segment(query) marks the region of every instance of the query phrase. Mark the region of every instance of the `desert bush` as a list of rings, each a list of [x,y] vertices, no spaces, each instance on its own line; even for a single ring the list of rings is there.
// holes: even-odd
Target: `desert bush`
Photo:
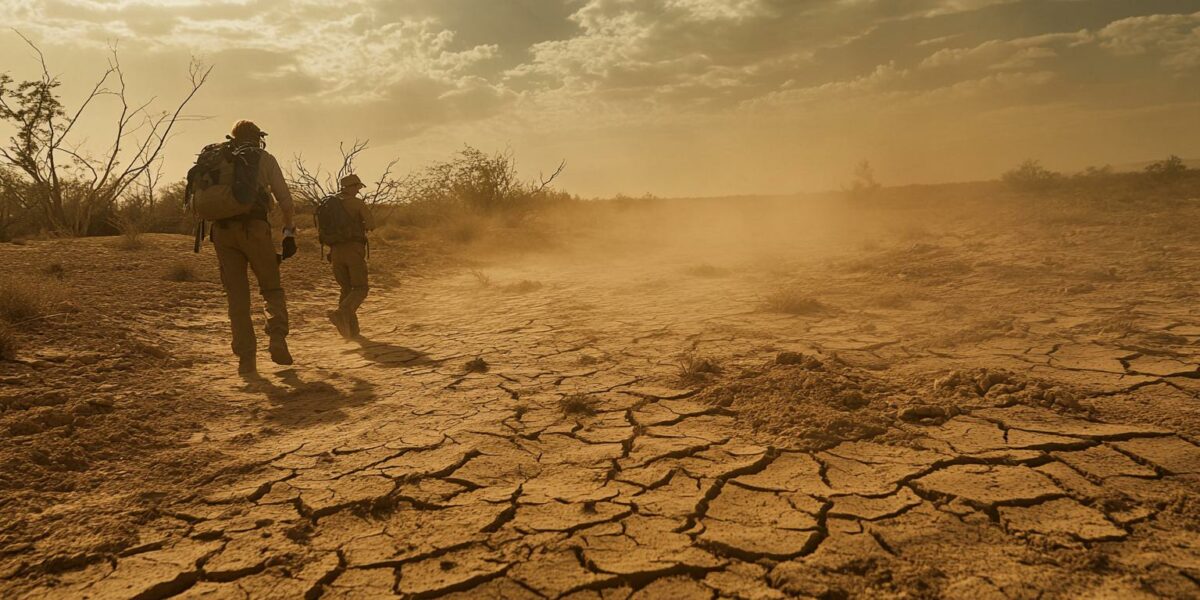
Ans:
[[[1015,168],[1006,172],[1002,175],[1001,180],[1004,184],[1015,191],[1028,192],[1043,191],[1054,187],[1063,180],[1063,176],[1059,173],[1051,171],[1042,166],[1038,160],[1028,159]]]
[[[1144,168],[1144,172],[1153,179],[1162,181],[1177,179],[1189,170],[1188,169],[1181,158],[1175,155],[1171,155],[1165,159],[1154,162]]]
[[[489,367],[488,363],[481,357],[477,357],[464,363],[464,371],[470,373],[483,373],[488,371]]]
[[[125,215],[115,215],[111,221],[112,225],[117,228],[119,235],[116,245],[119,249],[130,251],[142,249],[145,245],[142,236],[142,229],[140,224],[134,219]]]
[[[10,327],[0,322],[0,361],[10,361],[15,359],[19,346],[15,331]]]
[[[592,416],[596,414],[596,400],[591,396],[584,394],[570,394],[563,397],[559,400],[559,406],[563,413],[567,415],[579,415]]]
[[[20,279],[9,277],[0,281],[0,319],[14,325],[40,318],[50,313],[51,309],[64,298],[63,290],[53,282],[36,279]]]
[[[677,364],[678,376],[681,382],[688,384],[703,383],[721,373],[721,368],[715,361],[709,358],[696,356],[690,353],[686,353],[680,357]]]
[[[809,295],[799,288],[792,287],[778,290],[768,295],[765,299],[766,306],[773,311],[796,315],[810,315],[819,314],[826,311],[827,307],[822,303]]]
[[[170,267],[165,275],[165,279],[169,281],[180,282],[189,282],[197,280],[197,274],[192,266],[183,262],[177,262]]]

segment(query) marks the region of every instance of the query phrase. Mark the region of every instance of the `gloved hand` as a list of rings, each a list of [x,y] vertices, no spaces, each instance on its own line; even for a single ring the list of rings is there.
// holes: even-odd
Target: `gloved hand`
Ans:
[[[282,242],[282,253],[280,256],[281,260],[285,260],[295,255],[297,251],[297,247],[294,235],[294,228],[284,228],[283,232],[284,236]]]

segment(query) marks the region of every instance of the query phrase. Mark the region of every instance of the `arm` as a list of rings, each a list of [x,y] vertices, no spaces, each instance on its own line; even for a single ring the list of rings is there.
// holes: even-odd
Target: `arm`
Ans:
[[[262,158],[268,185],[280,208],[283,218],[283,226],[285,230],[294,230],[294,217],[295,211],[293,199],[279,164],[273,155],[264,152]]]

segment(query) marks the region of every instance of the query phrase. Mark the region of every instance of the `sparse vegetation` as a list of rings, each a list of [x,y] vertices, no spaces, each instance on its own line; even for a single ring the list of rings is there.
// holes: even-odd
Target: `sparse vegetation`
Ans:
[[[16,325],[46,316],[57,302],[61,301],[63,297],[62,290],[53,282],[35,279],[20,279],[9,277],[0,281],[0,320]]]
[[[1022,192],[1031,192],[1042,191],[1052,188],[1063,180],[1061,173],[1051,171],[1042,166],[1039,160],[1028,159],[1015,168],[1004,173],[1001,178],[1002,182],[1011,189]]]
[[[570,394],[563,397],[559,400],[559,407],[565,415],[588,416],[594,416],[597,412],[596,408],[597,402],[594,397],[584,394]]]
[[[134,219],[124,215],[118,215],[113,218],[112,222],[120,234],[116,244],[119,249],[130,251],[142,249],[145,245],[142,236],[142,229],[139,223]]]
[[[1175,155],[1171,155],[1165,159],[1154,162],[1144,168],[1144,172],[1153,179],[1161,181],[1176,179],[1188,171],[1188,169],[1181,158]]]
[[[468,373],[484,373],[488,371],[490,365],[481,357],[477,357],[464,363],[464,371]]]
[[[689,384],[705,383],[721,373],[721,368],[715,361],[709,358],[696,356],[690,353],[685,353],[679,360],[677,364],[679,378],[682,383]]]
[[[170,267],[165,276],[165,280],[177,282],[190,282],[198,279],[194,269],[191,265],[183,262],[177,262]]]
[[[795,315],[809,316],[823,313],[827,311],[828,307],[799,288],[793,287],[778,290],[765,297],[766,306],[772,311]]]

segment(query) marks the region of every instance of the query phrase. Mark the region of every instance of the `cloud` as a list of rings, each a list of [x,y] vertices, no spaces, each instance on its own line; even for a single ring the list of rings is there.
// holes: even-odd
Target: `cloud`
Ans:
[[[1200,12],[1189,14],[1162,14],[1127,18],[1116,21],[1104,27],[1097,33],[1104,47],[1119,55],[1157,55],[1162,65],[1175,70],[1190,70],[1200,68]]]

